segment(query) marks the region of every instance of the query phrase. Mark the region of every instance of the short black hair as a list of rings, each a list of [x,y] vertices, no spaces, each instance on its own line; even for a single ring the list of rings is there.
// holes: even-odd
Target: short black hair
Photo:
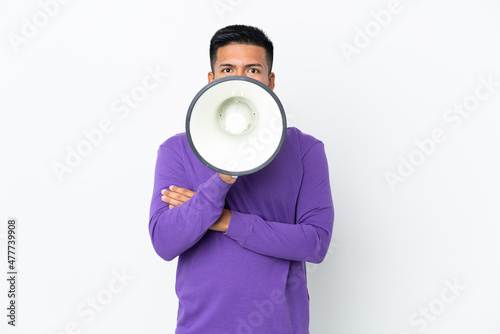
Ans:
[[[221,47],[231,44],[245,44],[259,46],[264,48],[266,52],[266,59],[269,69],[269,74],[271,73],[273,61],[274,51],[273,44],[264,31],[256,27],[244,25],[231,25],[220,29],[215,33],[210,42],[210,60],[212,72],[214,71],[214,68],[217,57],[217,50]]]

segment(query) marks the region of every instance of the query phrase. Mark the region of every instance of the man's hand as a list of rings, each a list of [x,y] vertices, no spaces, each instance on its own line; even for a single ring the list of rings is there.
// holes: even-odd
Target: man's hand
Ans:
[[[170,186],[169,189],[163,189],[161,192],[162,196],[162,200],[169,205],[169,210],[184,203],[190,199],[196,193],[186,188],[182,188],[175,186]]]
[[[162,199],[165,203],[169,204],[169,210],[184,203],[191,199],[195,192],[185,188],[181,188],[176,186],[170,186],[169,189],[164,189],[161,191],[162,195]],[[231,217],[231,211],[227,209],[223,209],[221,216],[219,218],[209,229],[215,231],[226,232],[228,228]],[[226,175],[220,174],[218,175],[224,176],[233,179],[232,183],[234,183],[236,179]]]
[[[233,184],[237,179],[238,178],[227,175],[219,173],[219,177],[225,182],[229,184]]]
[[[162,201],[169,204],[169,208],[171,209],[184,203],[190,199],[196,193],[193,191],[185,188],[181,188],[176,186],[170,186],[169,189],[164,189],[161,191],[162,197]],[[229,184],[232,184],[238,179],[231,176],[219,173],[219,177],[225,182]]]

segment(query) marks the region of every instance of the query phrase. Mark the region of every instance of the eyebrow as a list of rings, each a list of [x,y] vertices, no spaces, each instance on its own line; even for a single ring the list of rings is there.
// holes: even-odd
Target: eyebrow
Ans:
[[[244,66],[247,67],[259,67],[263,68],[263,65],[262,65],[258,63],[251,63],[253,64],[248,64]],[[218,68],[225,67],[235,67],[235,65],[227,63],[223,63],[219,65]]]

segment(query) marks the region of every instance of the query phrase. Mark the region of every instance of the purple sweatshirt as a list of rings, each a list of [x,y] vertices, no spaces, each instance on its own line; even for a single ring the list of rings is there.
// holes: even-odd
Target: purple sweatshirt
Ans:
[[[149,230],[153,246],[158,255],[168,261],[179,256],[176,279],[176,291],[179,301],[176,334],[309,334],[309,300],[306,278],[306,262],[320,263],[324,258],[330,245],[334,215],[327,161],[322,142],[292,127],[287,129],[286,139],[280,152],[270,164],[256,173],[239,177],[233,185],[229,185],[220,179],[219,175],[201,163],[192,152],[184,132],[171,137],[159,147],[155,173],[154,187],[150,213]],[[161,199],[161,191],[172,185],[190,189],[197,192],[189,201],[171,210]],[[226,233],[207,229],[221,216],[224,207],[233,213]]]

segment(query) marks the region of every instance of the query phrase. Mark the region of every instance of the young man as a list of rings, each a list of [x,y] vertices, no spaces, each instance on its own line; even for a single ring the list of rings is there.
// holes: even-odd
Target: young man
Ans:
[[[320,263],[324,258],[330,244],[334,216],[327,161],[322,142],[294,128],[288,128],[282,149],[271,163],[256,173],[235,178],[214,172],[200,162],[191,150],[185,133],[178,134],[165,141],[158,150],[149,226],[152,243],[159,256],[168,261],[178,257],[176,288],[179,304],[176,334],[246,334],[250,333],[279,334],[309,334],[309,300],[306,278],[306,262]],[[236,25],[226,27],[216,32],[210,43],[211,72],[207,75],[209,82],[225,76],[234,75],[249,76],[274,89],[275,75],[272,71],[273,44],[261,30],[253,27]]]

